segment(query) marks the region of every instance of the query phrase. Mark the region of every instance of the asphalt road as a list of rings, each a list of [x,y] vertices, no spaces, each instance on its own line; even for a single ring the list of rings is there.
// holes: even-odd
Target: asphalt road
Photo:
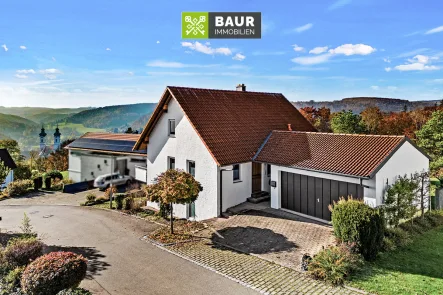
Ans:
[[[0,205],[0,215],[3,219],[0,223],[1,232],[18,230],[25,211],[31,219],[31,223],[45,243],[51,246],[50,250],[68,250],[82,254],[89,259],[88,278],[82,282],[81,286],[89,289],[95,294],[116,294],[120,295],[153,294],[239,294],[257,294],[256,292],[230,280],[156,247],[139,239],[159,226],[145,221],[98,209],[66,206],[8,206]]]

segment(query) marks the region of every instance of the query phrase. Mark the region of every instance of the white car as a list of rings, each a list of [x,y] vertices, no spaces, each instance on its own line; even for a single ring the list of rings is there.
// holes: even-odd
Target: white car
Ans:
[[[127,185],[131,183],[132,181],[132,177],[127,175],[121,175],[121,174],[117,172],[117,173],[101,175],[97,177],[94,181],[94,187],[104,190],[110,187],[111,181],[113,186]]]

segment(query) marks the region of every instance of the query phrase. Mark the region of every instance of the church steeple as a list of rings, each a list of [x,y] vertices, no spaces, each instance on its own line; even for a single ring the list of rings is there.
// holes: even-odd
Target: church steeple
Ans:
[[[60,140],[61,134],[59,130],[58,123],[57,126],[55,130],[54,137],[54,145],[53,147],[54,151],[59,150],[60,146]]]
[[[41,131],[39,135],[40,139],[40,150],[43,150],[44,149],[46,145],[45,138],[47,134],[46,133],[43,124],[41,130]]]

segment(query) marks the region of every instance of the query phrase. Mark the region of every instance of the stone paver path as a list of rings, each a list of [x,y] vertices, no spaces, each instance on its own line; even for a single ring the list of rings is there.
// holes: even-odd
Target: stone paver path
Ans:
[[[223,246],[203,240],[202,241],[169,246],[165,247],[171,251],[202,266],[217,272],[262,293],[275,295],[310,294],[360,294],[362,293],[341,287],[334,287],[313,279],[300,272],[259,258],[255,256],[237,252]]]
[[[320,224],[316,224],[311,221],[297,217],[290,213],[292,219],[285,218],[285,216],[278,216],[273,213],[260,210],[250,210],[241,214],[232,216],[228,218],[218,218],[209,224],[218,232],[212,234],[209,238],[218,243],[226,245],[246,253],[255,254],[260,257],[288,267],[300,270],[301,260],[302,256],[306,253],[313,256],[323,248],[334,243],[334,238],[332,234],[332,227]]]

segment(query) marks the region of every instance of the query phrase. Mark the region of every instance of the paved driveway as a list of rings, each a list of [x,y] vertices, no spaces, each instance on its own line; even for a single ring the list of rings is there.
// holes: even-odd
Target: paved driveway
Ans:
[[[3,199],[0,202],[0,206],[5,205],[62,205],[79,206],[79,204],[85,201],[86,194],[90,193],[94,193],[98,196],[104,194],[97,189],[92,190],[80,192],[74,194],[59,192],[33,192],[25,196]]]
[[[88,280],[84,280],[81,286],[90,289],[95,294],[115,294],[124,295],[147,294],[257,294],[256,292],[219,275],[160,249],[146,242],[140,240],[141,237],[154,230],[158,225],[115,213],[97,209],[66,206],[3,206],[0,201],[0,215],[3,219],[0,223],[1,232],[9,230],[18,231],[23,212],[27,212],[35,229],[48,245],[54,245],[51,250],[65,249],[85,254],[89,260]]]

